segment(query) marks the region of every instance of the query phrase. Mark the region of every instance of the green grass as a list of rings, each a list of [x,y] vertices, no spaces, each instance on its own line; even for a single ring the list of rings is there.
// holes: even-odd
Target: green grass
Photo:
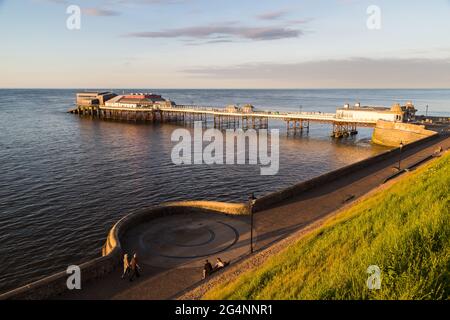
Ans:
[[[323,226],[271,258],[256,270],[245,273],[233,282],[216,287],[207,293],[204,298],[209,299],[448,299],[450,291],[450,217],[449,213],[450,201],[450,155],[447,155],[419,169],[394,184],[340,213],[328,221]],[[381,290],[369,290],[366,283],[369,275],[365,272],[370,265],[378,265],[381,270]]]

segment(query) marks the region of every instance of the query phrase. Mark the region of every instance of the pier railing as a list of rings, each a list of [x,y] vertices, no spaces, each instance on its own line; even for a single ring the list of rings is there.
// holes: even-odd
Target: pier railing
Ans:
[[[113,120],[155,122],[169,122],[187,124],[191,124],[197,121],[202,121],[206,125],[213,122],[214,128],[225,129],[223,128],[262,129],[266,129],[269,125],[269,120],[285,121],[288,134],[302,134],[305,129],[309,133],[310,122],[316,123],[331,124],[333,128],[331,136],[338,138],[351,135],[357,134],[356,126],[363,127],[375,127],[377,121],[368,119],[339,118],[336,113],[312,112],[314,111],[297,112],[262,110],[255,109],[249,110],[237,108],[231,108],[214,106],[188,105],[173,105],[156,104],[147,106],[134,105],[133,107],[126,106],[110,106],[106,105],[94,106],[76,106],[78,108],[68,111],[75,114],[91,116],[107,120]]]

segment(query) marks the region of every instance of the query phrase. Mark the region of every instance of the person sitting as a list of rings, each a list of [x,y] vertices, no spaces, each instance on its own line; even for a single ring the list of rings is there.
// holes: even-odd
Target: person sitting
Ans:
[[[216,262],[214,269],[216,270],[220,270],[219,269],[223,268],[229,264],[229,262],[224,262],[218,257],[216,261]]]
[[[203,279],[204,279],[208,276],[213,272],[213,268],[211,264],[208,260],[206,260],[204,265],[203,272]]]
[[[123,280],[125,276],[130,274],[131,268],[130,270],[130,265],[128,257],[128,254],[124,254],[123,261],[123,271],[122,278]]]
[[[138,260],[137,255],[135,252],[130,262],[130,269],[131,271],[130,282],[134,280],[135,275],[138,279],[140,276],[140,267],[138,263]]]

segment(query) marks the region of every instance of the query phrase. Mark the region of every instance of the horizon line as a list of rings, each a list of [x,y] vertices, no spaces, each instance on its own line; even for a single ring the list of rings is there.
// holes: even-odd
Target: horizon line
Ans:
[[[141,89],[164,90],[450,90],[450,87],[397,87],[393,88],[373,87],[321,87],[299,88],[292,87],[280,88],[234,88],[232,87],[228,88],[224,87],[220,88],[196,87],[198,88],[190,87],[192,88],[186,87],[0,87],[0,90],[124,90]]]

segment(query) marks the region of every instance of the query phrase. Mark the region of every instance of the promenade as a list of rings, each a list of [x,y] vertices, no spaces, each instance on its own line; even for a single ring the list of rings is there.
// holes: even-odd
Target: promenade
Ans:
[[[58,298],[67,299],[173,299],[188,288],[192,288],[201,281],[202,265],[206,255],[210,252],[209,260],[213,263],[218,255],[225,260],[233,260],[229,269],[243,271],[250,265],[253,258],[257,259],[257,255],[247,258],[249,243],[249,217],[231,217],[203,213],[201,216],[194,214],[184,216],[182,223],[177,223],[167,216],[157,223],[160,227],[156,228],[154,223],[140,226],[131,231],[131,236],[124,240],[123,249],[131,253],[135,250],[140,252],[143,272],[142,277],[132,282],[122,280],[120,268],[103,279],[89,284],[79,291],[70,292]],[[397,170],[398,158],[394,157],[370,166],[321,186],[309,190],[298,196],[256,213],[255,218],[255,226],[257,238],[256,249],[262,250],[297,232],[302,230],[361,197],[379,186]],[[408,167],[432,154],[440,147],[445,150],[450,148],[450,137],[439,137],[402,152],[402,168]],[[194,294],[187,297],[198,298]],[[201,286],[198,291],[201,296]],[[183,232],[188,229],[192,232]],[[159,237],[164,234],[164,238]],[[203,289],[208,285],[203,285]]]

